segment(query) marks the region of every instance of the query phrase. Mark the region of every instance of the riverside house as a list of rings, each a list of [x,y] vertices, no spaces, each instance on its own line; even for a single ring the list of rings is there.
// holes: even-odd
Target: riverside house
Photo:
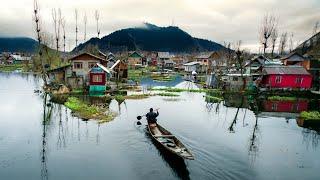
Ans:
[[[312,77],[309,73],[304,67],[300,66],[268,66],[263,69],[263,76],[261,81],[260,86],[264,88],[275,89],[310,89],[312,86]]]
[[[106,66],[107,61],[103,58],[89,53],[84,53],[77,55],[69,59],[71,63],[71,69],[72,73],[70,78],[69,76],[69,80],[72,77],[81,78],[85,85],[88,85],[88,81],[89,77],[88,74],[92,67],[93,68],[98,63],[102,64],[102,65]]]
[[[130,55],[129,53],[128,62],[129,67],[134,68],[137,66],[142,65],[143,56],[137,52],[136,51],[132,52]]]

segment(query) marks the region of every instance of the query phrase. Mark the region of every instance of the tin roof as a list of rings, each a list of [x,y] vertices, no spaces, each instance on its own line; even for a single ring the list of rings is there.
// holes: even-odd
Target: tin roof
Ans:
[[[195,62],[190,62],[183,65],[185,66],[190,66],[200,64],[200,62],[199,62],[193,61]]]
[[[296,61],[303,61],[307,59],[300,54],[296,52],[293,52],[281,58],[281,60]]]
[[[171,57],[169,52],[158,52],[158,57],[161,58],[170,58]]]
[[[280,74],[297,75],[310,75],[304,67],[300,66],[270,66],[264,68],[264,73],[267,74]]]

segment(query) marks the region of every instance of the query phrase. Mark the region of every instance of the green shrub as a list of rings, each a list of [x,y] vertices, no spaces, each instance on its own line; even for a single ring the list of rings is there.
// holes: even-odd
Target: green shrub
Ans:
[[[320,112],[318,111],[308,111],[310,112],[306,111],[304,111],[300,113],[300,117],[306,120],[320,120]]]

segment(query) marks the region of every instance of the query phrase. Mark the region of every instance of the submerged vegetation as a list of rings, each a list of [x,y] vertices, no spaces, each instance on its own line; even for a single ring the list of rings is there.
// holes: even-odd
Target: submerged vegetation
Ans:
[[[89,105],[75,97],[69,97],[65,103],[63,104],[67,107],[77,116],[80,118],[87,119],[85,120],[93,119],[100,120],[105,122],[110,121],[114,119],[115,114],[110,112],[105,108],[100,107],[92,105]]]
[[[319,120],[320,122],[320,112],[318,111],[304,111],[300,113],[300,117],[306,120]]]

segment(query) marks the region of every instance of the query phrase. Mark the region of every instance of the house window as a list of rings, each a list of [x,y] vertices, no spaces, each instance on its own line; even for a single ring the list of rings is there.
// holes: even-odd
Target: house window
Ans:
[[[276,111],[278,106],[278,104],[276,103],[272,103],[272,107],[271,107],[273,111]]]
[[[238,77],[233,77],[233,81],[238,81]]]
[[[83,67],[83,63],[81,62],[75,62],[74,65],[74,69],[82,69]]]
[[[282,77],[280,76],[276,76],[275,82],[277,83],[281,83]]]
[[[89,62],[88,64],[88,68],[90,68],[90,69],[94,67],[96,64],[95,62]]]
[[[297,77],[296,80],[296,84],[302,84],[303,80],[303,78],[301,77]]]
[[[93,75],[92,78],[92,82],[97,83],[102,82],[102,75]]]

